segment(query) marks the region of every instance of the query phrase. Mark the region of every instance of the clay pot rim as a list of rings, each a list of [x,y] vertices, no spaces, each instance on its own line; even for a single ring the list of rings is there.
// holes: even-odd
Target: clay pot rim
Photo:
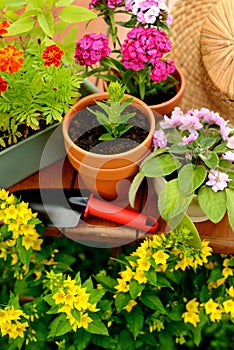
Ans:
[[[173,103],[176,100],[181,96],[181,98],[183,94],[185,89],[185,78],[183,73],[180,68],[179,69],[176,65],[176,71],[174,73],[178,72],[178,73],[180,77],[180,85],[179,89],[174,97],[173,97],[169,100],[165,102],[155,105],[150,105],[151,108],[155,108],[155,107],[159,108],[163,108],[169,104]]]
[[[89,104],[95,104],[95,100],[101,101],[103,98],[108,97],[108,92],[97,92],[99,93],[94,93],[85,97],[75,103],[66,114],[63,119],[62,124],[62,132],[65,140],[69,146],[69,149],[73,148],[81,153],[86,157],[86,156],[90,155],[90,152],[83,149],[77,146],[71,139],[68,134],[69,127],[74,116],[77,111],[76,105],[80,105],[80,101],[82,100],[86,106]],[[113,159],[121,157],[125,157],[130,155],[133,153],[137,152],[137,150],[141,148],[145,145],[152,140],[153,135],[156,127],[155,118],[152,110],[141,100],[131,95],[125,94],[126,97],[131,98],[133,97],[133,105],[138,106],[145,108],[147,111],[146,117],[147,117],[150,125],[150,129],[148,134],[144,141],[132,149],[125,152],[113,154],[112,153],[111,158]],[[110,155],[105,154],[101,154],[95,153],[95,157],[102,159],[106,159],[106,157],[110,157]]]

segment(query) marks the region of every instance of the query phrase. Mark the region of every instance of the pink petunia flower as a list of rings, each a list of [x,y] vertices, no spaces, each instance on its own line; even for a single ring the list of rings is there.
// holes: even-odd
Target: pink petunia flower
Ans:
[[[234,162],[234,152],[232,151],[227,151],[227,152],[223,154],[222,158],[231,162]]]
[[[212,186],[212,190],[215,192],[222,190],[227,187],[227,183],[231,181],[226,173],[218,171],[218,170],[213,169],[209,171],[208,177],[209,181],[206,182],[206,185],[211,186]]]
[[[233,149],[234,149],[234,135],[232,136],[228,139],[227,146],[228,148]]]
[[[167,141],[165,133],[164,134],[163,130],[159,129],[154,132],[153,139],[153,145],[157,150],[158,146],[160,148],[166,147],[167,143]]]

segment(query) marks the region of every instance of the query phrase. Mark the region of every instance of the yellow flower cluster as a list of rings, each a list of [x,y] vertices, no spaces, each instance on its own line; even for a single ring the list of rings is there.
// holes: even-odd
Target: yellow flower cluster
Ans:
[[[199,302],[196,301],[196,298],[195,298],[191,300],[186,304],[186,313],[185,311],[182,315],[182,319],[183,318],[185,323],[190,323],[195,327],[198,325],[196,324],[200,322],[199,311],[198,306],[199,308]]]
[[[201,249],[196,249],[184,242],[183,244],[177,240],[177,236],[173,231],[168,234],[154,235],[152,239],[146,238],[136,250],[136,251],[131,254],[135,259],[134,261],[130,261],[131,268],[127,266],[125,270],[119,273],[121,277],[117,279],[118,284],[114,287],[119,292],[128,292],[130,288],[130,282],[133,278],[135,280],[140,284],[146,284],[148,281],[145,272],[149,271],[151,267],[154,268],[156,272],[165,272],[167,268],[169,259],[174,260],[176,259],[177,262],[174,268],[184,270],[191,267],[196,269],[198,265],[202,265],[208,262],[207,257],[211,254],[212,248],[208,246],[209,242],[203,240]]]
[[[30,220],[37,217],[37,213],[32,213],[32,209],[28,207],[28,203],[22,201],[20,202],[15,196],[4,189],[0,189],[0,221],[7,225],[7,231],[12,234],[0,243],[0,257],[6,259],[8,254],[11,254],[12,258],[12,264],[16,264],[18,258],[16,252],[11,250],[16,246],[16,240],[20,237],[22,237],[22,245],[27,251],[31,248],[36,251],[40,251],[42,242],[42,240],[36,230],[34,223],[30,223]]]
[[[28,322],[24,319],[26,319],[29,317],[22,310],[16,309],[12,306],[7,306],[3,309],[0,309],[0,326],[1,334],[2,336],[9,335],[9,338],[14,339],[18,337],[24,338],[24,333],[29,325],[28,326]]]
[[[96,303],[92,305],[89,301],[90,295],[86,290],[88,289],[83,287],[74,280],[69,276],[64,280],[62,285],[52,297],[55,301],[56,305],[59,305],[59,309],[58,312],[65,313],[67,318],[71,325],[73,330],[76,331],[77,329],[82,327],[86,329],[88,328],[89,323],[93,322],[92,318],[89,316],[89,312],[97,312]]]

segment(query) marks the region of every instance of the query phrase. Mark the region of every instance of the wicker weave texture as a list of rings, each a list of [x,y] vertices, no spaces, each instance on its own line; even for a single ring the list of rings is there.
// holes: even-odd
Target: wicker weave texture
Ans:
[[[223,108],[222,103],[216,106],[211,96],[210,90],[206,88],[204,73],[201,56],[200,43],[201,32],[204,22],[219,1],[217,0],[176,0],[176,1],[171,11],[174,19],[170,28],[171,32],[172,47],[172,57],[183,72],[185,76],[186,82],[185,92],[180,105],[184,111],[194,108],[198,108],[205,107],[218,112],[226,119],[233,119],[233,112],[227,108],[227,110]]]

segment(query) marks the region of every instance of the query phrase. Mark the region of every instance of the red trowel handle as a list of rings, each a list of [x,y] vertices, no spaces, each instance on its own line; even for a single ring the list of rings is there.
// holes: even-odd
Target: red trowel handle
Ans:
[[[84,212],[84,217],[91,215],[124,225],[130,226],[147,232],[155,232],[158,227],[158,221],[154,217],[145,215],[140,213],[133,210],[123,208],[105,201],[100,200],[94,198],[93,194],[91,194],[88,201],[86,208]]]

